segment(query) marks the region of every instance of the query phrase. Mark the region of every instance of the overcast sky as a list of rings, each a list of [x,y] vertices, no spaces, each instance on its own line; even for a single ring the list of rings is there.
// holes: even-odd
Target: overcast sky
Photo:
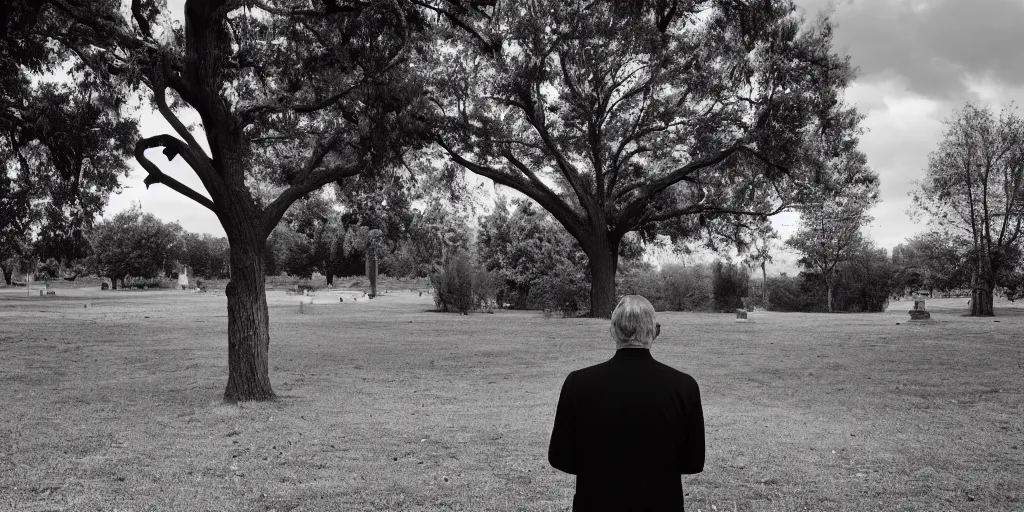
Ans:
[[[881,180],[881,202],[871,213],[875,219],[866,231],[880,246],[890,248],[924,227],[907,219],[911,181],[923,176],[928,153],[935,148],[943,133],[943,121],[968,101],[997,107],[1024,100],[1024,0],[796,0],[811,18],[826,9],[836,24],[835,49],[850,56],[859,73],[846,98],[866,117],[862,125],[868,130],[861,139],[861,148]],[[123,181],[125,190],[110,199],[107,216],[129,207],[134,202],[166,221],[178,221],[186,230],[224,235],[212,213],[158,184],[148,191],[142,183],[146,173],[133,161],[136,171]],[[141,127],[143,136],[174,132],[158,115],[145,115]],[[199,182],[179,159],[170,168],[170,174],[199,189]],[[796,224],[795,215],[782,214],[772,221],[785,239]],[[169,5],[183,4],[183,0],[169,0]]]

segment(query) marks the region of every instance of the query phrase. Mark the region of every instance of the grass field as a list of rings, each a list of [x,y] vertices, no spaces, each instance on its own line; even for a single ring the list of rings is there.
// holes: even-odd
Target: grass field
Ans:
[[[17,290],[0,290],[0,510],[277,510],[545,511],[569,509],[575,481],[546,465],[547,443],[559,388],[568,371],[608,359],[614,351],[604,320],[546,319],[537,312],[504,312],[463,316],[429,312],[431,297],[394,291],[372,301],[321,293],[299,313],[298,297],[269,291],[271,323],[271,377],[279,401],[225,405],[220,398],[226,381],[226,311],[224,295],[164,291],[142,292],[59,290],[55,299],[26,298]],[[736,323],[731,315],[659,313],[663,333],[652,350],[656,358],[693,375],[702,386],[709,456],[704,473],[683,478],[688,511],[866,510],[1024,510],[1024,312],[998,303],[997,319],[965,318],[965,299],[930,301],[934,322],[908,325],[907,302],[895,303],[889,313],[854,315],[752,313],[750,323]]]

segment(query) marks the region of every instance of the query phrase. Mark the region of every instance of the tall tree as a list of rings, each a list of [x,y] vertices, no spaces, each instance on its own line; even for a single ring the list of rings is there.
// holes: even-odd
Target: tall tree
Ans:
[[[825,18],[806,24],[791,1],[743,2],[724,0],[669,2],[562,1],[558,0],[466,2],[421,2],[450,24],[437,55],[435,80],[431,89],[437,105],[434,140],[455,163],[496,183],[518,190],[550,212],[574,237],[588,257],[591,277],[591,315],[609,316],[615,303],[615,281],[619,246],[627,233],[638,232],[650,238],[672,228],[661,223],[686,217],[688,226],[702,226],[719,217],[740,215],[767,216],[801,203],[804,192],[831,180],[821,163],[856,145],[857,113],[842,103],[843,91],[853,76],[847,58],[832,52],[832,26]]]
[[[148,173],[145,185],[163,184],[216,213],[230,243],[230,282],[225,290],[228,298],[228,381],[224,395],[227,400],[259,400],[274,397],[269,377],[269,330],[264,275],[265,241],[292,203],[324,185],[380,167],[414,142],[415,121],[408,116],[420,90],[409,80],[411,64],[406,57],[416,43],[424,23],[417,10],[399,2],[365,2],[340,0],[313,4],[288,0],[187,0],[184,5],[184,28],[168,27],[165,3],[157,0],[133,0],[126,11],[117,1],[91,2],[48,0],[40,3],[51,24],[47,34],[95,72],[121,79],[127,86],[141,85],[174,132],[138,140],[133,154]],[[159,148],[168,161],[180,156],[198,176],[205,190],[195,191],[161,171],[149,150]],[[202,136],[190,129],[178,114],[194,110],[200,121]],[[259,183],[276,185],[275,193],[265,200],[252,187]]]
[[[972,293],[971,316],[993,316],[993,291],[997,283],[997,277],[1007,269],[1020,244],[1024,219],[1024,122],[1010,107],[997,114],[990,109],[969,104],[946,121],[947,128],[939,147],[930,155],[926,175],[912,195],[916,205],[937,229],[947,230],[970,241],[972,269],[971,278]]]
[[[862,197],[852,197],[840,196],[801,211],[800,223],[798,229],[785,243],[803,254],[799,262],[803,267],[816,272],[820,275],[826,289],[827,310],[832,313],[835,288],[844,264],[860,250],[865,241],[860,229],[871,219],[866,212],[870,203]]]

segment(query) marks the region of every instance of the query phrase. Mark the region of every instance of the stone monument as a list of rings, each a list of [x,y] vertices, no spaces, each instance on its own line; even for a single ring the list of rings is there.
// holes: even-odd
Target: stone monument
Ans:
[[[743,308],[739,308],[737,309],[736,310],[736,321],[739,322],[744,322],[748,321],[747,312],[747,310]]]
[[[930,320],[930,313],[926,310],[925,305],[925,300],[921,298],[914,298],[914,309],[909,311],[911,321],[919,321]]]

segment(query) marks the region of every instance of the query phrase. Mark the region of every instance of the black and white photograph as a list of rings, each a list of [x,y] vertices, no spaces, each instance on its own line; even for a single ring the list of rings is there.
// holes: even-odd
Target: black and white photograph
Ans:
[[[726,512],[1024,511],[1024,0],[0,0],[0,512],[256,511],[527,512],[655,511]]]

